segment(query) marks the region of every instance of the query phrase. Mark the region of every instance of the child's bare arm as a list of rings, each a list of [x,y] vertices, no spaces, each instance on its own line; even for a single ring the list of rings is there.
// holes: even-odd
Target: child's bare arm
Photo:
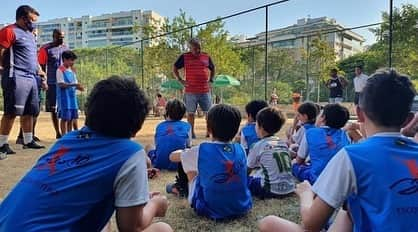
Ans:
[[[311,186],[306,180],[297,186],[296,193],[298,195],[300,202],[300,211],[302,219],[302,224],[303,228],[307,231],[320,231],[326,223],[332,214],[334,209],[318,197],[315,196],[311,189]]]
[[[68,88],[68,84],[67,84],[63,82],[59,83],[58,82],[58,86],[61,88]]]
[[[147,204],[138,206],[117,208],[116,213],[116,218],[119,231],[141,231],[150,226],[154,217],[161,217],[165,216],[166,211],[168,207],[168,202],[166,197],[157,193],[152,195],[150,200]]]

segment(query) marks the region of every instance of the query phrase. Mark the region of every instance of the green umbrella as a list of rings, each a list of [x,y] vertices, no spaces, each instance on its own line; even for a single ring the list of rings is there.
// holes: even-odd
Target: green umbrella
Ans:
[[[169,79],[171,80],[165,81],[165,82],[161,84],[161,87],[165,89],[182,90],[184,88],[182,84],[177,80],[173,79]]]
[[[240,84],[240,82],[238,80],[231,76],[227,75],[217,75],[215,78],[215,79],[212,86],[217,87],[237,86],[241,85]]]
[[[240,85],[240,81],[239,81],[233,77],[228,75],[217,75],[212,85],[213,87],[223,87],[234,86],[238,86]],[[223,89],[221,88],[221,102],[223,102]]]

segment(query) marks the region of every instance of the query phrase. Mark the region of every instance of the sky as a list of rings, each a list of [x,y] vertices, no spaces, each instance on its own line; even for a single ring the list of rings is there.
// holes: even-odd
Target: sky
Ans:
[[[203,1],[183,0],[74,0],[67,1],[48,0],[2,0],[0,12],[0,23],[9,23],[14,21],[15,11],[18,6],[24,4],[30,5],[37,9],[41,14],[40,21],[45,21],[49,19],[64,17],[79,17],[85,15],[90,15],[94,16],[102,14],[135,9],[152,10],[166,17],[172,18],[178,15],[181,8],[198,23],[210,20],[220,16],[224,16],[245,10],[274,2],[274,0],[207,0]],[[381,20],[381,12],[388,11],[389,5],[389,0],[289,0],[288,2],[270,7],[269,12],[269,29],[275,29],[295,24],[298,18],[310,17],[312,18],[326,16],[337,19],[337,22],[347,27],[353,27],[380,22]],[[233,35],[240,34],[251,36],[263,31],[265,27],[265,10],[258,10],[258,11],[230,19],[225,22],[226,29]],[[371,44],[374,40],[374,36],[366,29],[354,30],[366,38],[366,44]],[[405,3],[409,3],[418,6],[418,0],[394,0],[394,6],[398,7]]]

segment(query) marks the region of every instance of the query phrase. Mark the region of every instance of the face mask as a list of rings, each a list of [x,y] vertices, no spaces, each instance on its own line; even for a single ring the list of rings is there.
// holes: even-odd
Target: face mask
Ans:
[[[27,29],[32,32],[35,28],[35,25],[31,20],[27,19],[26,20],[25,24]]]
[[[64,39],[63,38],[59,38],[55,41],[57,41],[57,44],[62,45],[64,43]]]

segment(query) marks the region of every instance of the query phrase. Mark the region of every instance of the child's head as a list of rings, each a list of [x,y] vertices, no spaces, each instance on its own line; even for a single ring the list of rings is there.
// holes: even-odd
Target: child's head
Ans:
[[[76,54],[70,50],[69,50],[62,52],[62,57],[63,65],[67,67],[71,67],[73,66],[75,61],[77,58]]]
[[[305,123],[315,123],[316,118],[319,112],[316,104],[308,101],[309,102],[305,102],[298,107],[297,112],[298,110],[297,118],[300,122]]]
[[[207,127],[208,131],[212,136],[212,138],[218,140],[222,142],[229,142],[234,138],[238,131],[241,121],[241,114],[237,108],[229,105],[219,104],[212,107],[209,111],[207,117]]]
[[[411,108],[416,92],[408,76],[402,75],[393,70],[386,70],[384,71],[378,71],[369,78],[365,87],[360,95],[359,104],[357,108],[359,120],[367,124],[372,123],[376,127],[388,129],[399,132],[401,127],[405,126],[408,121],[412,118]]]
[[[171,120],[178,121],[182,119],[186,112],[186,108],[184,103],[181,101],[177,99],[173,99],[168,101],[165,108],[166,113],[165,115],[167,119]]]
[[[325,106],[324,107],[321,115],[319,118],[319,124],[322,126],[326,126],[331,127],[329,128],[339,129],[345,126],[345,125],[348,121],[350,116],[347,108],[337,103],[338,104],[329,104]]]
[[[99,81],[92,90],[87,100],[86,107],[86,126],[95,131],[106,136],[122,138],[129,138],[134,136],[141,128],[149,109],[149,102],[145,95],[136,84],[134,80],[117,76],[113,76],[107,79]]]
[[[271,136],[278,132],[286,122],[286,119],[282,112],[275,107],[268,107],[263,109],[257,114],[256,121],[256,129],[257,135],[261,138],[268,136]]]
[[[263,100],[254,100],[250,102],[245,106],[245,108],[248,118],[249,123],[250,122],[254,122],[256,118],[257,113],[262,109],[269,106],[268,105],[267,102]]]

